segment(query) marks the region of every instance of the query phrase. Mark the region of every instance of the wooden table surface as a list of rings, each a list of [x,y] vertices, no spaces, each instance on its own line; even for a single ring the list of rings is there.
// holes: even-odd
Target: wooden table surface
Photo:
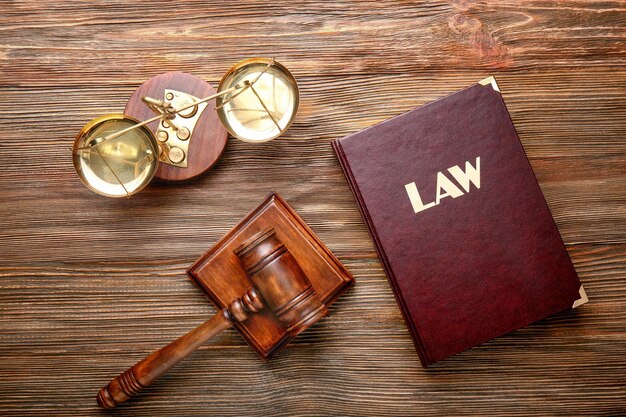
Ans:
[[[0,16],[0,415],[182,415],[251,416],[562,415],[626,416],[626,1],[571,1],[277,2],[115,1],[96,3],[30,1],[1,1]],[[564,312],[453,357],[426,370],[422,368],[368,234],[329,142],[472,84],[489,75],[496,75],[517,130],[590,301],[584,308]],[[279,191],[355,276],[357,285],[332,307],[330,315],[305,333],[270,363],[262,363],[234,330],[226,332],[167,375],[141,397],[108,414],[97,409],[94,395],[110,378],[211,315],[215,310],[185,276],[186,268],[272,190]],[[131,199],[106,199],[83,187],[72,168],[70,147],[79,129],[94,116],[121,111],[135,88],[145,80],[164,71],[184,70],[216,84],[229,66],[249,56],[273,56],[293,71],[301,88],[301,107],[296,121],[283,137],[261,146],[230,139],[224,156],[209,173],[184,184],[156,182]]]

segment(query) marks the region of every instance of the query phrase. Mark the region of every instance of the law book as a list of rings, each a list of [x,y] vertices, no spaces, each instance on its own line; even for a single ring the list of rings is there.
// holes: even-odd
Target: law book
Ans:
[[[495,79],[491,76],[475,85],[339,140],[332,144],[374,243],[423,365],[428,365],[563,310],[584,304],[588,299],[572,264],[512,122]]]

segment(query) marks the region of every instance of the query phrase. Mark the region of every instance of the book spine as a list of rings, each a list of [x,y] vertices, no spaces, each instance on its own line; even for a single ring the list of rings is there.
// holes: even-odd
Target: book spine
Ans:
[[[346,156],[341,145],[340,140],[335,140],[330,143],[337,156],[349,186],[357,202],[357,205],[364,221],[373,240],[375,249],[385,271],[404,320],[408,328],[421,363],[425,367],[433,363],[429,358],[425,350],[419,333],[408,312],[407,306],[398,287],[394,273],[388,262],[386,255],[379,239],[375,228],[367,210],[367,207],[362,197]]]

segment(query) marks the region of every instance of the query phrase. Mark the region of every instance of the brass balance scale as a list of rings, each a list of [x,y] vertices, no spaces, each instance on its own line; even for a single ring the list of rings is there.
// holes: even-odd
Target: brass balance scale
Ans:
[[[189,179],[203,173],[216,163],[222,154],[227,142],[227,132],[244,142],[257,143],[269,141],[281,135],[291,125],[299,106],[299,91],[295,79],[285,67],[273,59],[263,58],[251,58],[240,62],[231,68],[223,77],[216,92],[210,84],[198,77],[181,72],[168,72],[148,80],[138,88],[130,98],[123,114],[112,114],[99,117],[89,122],[78,134],[73,146],[73,162],[78,175],[84,184],[93,191],[106,197],[129,197],[143,189],[154,177],[173,181]]]

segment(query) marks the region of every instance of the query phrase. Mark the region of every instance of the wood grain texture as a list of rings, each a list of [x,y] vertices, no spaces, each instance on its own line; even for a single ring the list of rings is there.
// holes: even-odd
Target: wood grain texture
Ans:
[[[190,329],[214,312],[200,291],[185,278],[184,270],[273,189],[280,193],[356,277],[356,287],[331,307],[331,313],[265,365],[234,331],[227,331],[161,380],[144,397],[114,411],[113,415],[423,416],[428,415],[626,415],[626,4],[622,1],[405,1],[283,2],[115,1],[102,2],[6,1],[0,2],[0,349],[0,415],[100,415],[93,394],[116,372]],[[461,354],[427,370],[422,369],[354,201],[328,142],[481,80],[495,74],[516,127],[591,302],[578,310],[565,312]],[[162,72],[180,70],[201,76],[215,85],[232,64],[249,56],[274,56],[292,71],[301,89],[301,110],[285,136],[266,144],[252,145],[230,139],[223,157],[209,172],[181,185],[157,181],[130,200],[107,200],[84,188],[73,171],[69,147],[81,126],[97,115],[121,111],[133,91],[145,80]]]

